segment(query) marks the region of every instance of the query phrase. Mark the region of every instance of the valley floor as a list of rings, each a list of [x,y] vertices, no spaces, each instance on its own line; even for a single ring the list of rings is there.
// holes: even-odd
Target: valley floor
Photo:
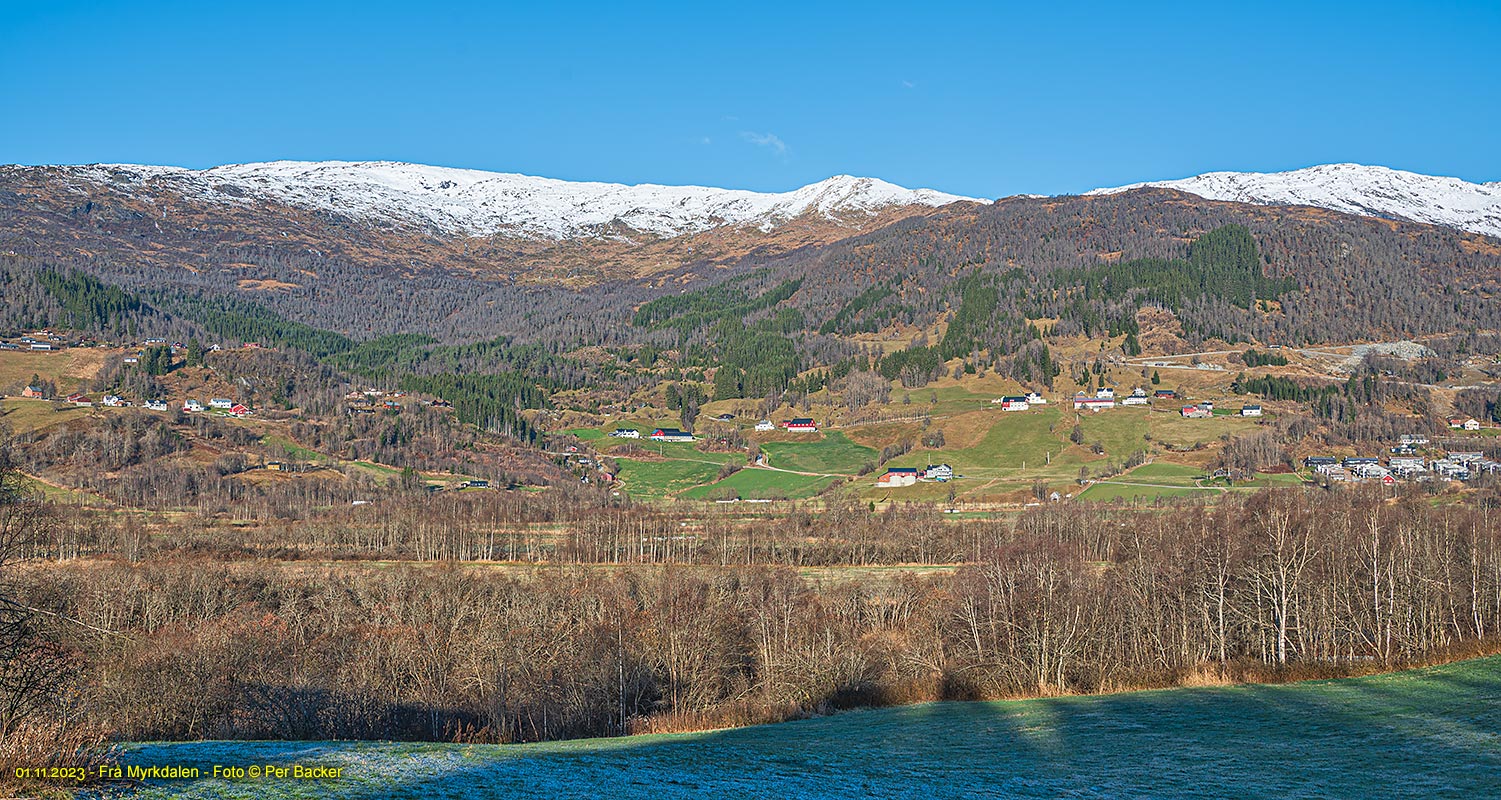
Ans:
[[[1501,656],[1400,673],[1292,684],[1171,689],[1100,696],[978,703],[943,703],[850,712],[818,719],[712,732],[503,746],[391,743],[219,742],[140,744],[127,747],[123,765],[193,765],[210,774],[214,766],[315,765],[344,768],[339,781],[243,780],[154,781],[119,789],[126,796],[149,798],[233,798],[726,797],[852,798],[899,797],[1113,798],[1118,797],[1492,797],[1501,783]]]

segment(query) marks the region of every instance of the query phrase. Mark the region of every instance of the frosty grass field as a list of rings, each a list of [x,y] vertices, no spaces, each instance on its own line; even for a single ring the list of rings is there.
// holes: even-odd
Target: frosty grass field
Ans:
[[[921,797],[1113,798],[1118,797],[1501,797],[1501,656],[1396,674],[1275,686],[1243,686],[1163,690],[1102,696],[982,703],[943,703],[843,713],[804,721],[703,733],[506,746],[333,742],[221,742],[141,744],[128,746],[122,763],[199,765],[314,764],[343,767],[345,778],[337,781],[198,780],[115,787],[127,797],[173,798],[680,797]]]

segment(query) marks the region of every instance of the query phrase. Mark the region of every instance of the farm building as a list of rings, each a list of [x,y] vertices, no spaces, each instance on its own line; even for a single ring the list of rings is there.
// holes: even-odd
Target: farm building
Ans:
[[[1240,411],[1240,416],[1245,417],[1257,417],[1262,416],[1262,409],[1260,405],[1244,405]]]
[[[735,420],[735,415],[728,413],[721,413],[715,417],[716,420],[722,422],[729,422]]]
[[[1315,469],[1321,466],[1333,465],[1338,463],[1336,459],[1332,457],[1322,456],[1311,456],[1303,459],[1304,468]]]
[[[952,480],[954,476],[953,470],[951,466],[946,464],[929,465],[924,469],[923,476],[926,480],[941,481],[945,481]]]
[[[692,433],[673,428],[658,428],[651,433],[649,438],[655,441],[666,442],[690,442],[694,441],[694,437]]]
[[[1475,418],[1453,418],[1448,421],[1450,429],[1461,429],[1469,431],[1476,431],[1480,429],[1480,423]]]
[[[1180,409],[1181,416],[1185,418],[1208,418],[1212,416],[1212,410],[1201,405],[1194,405],[1192,406],[1185,406]]]
[[[28,398],[35,398],[39,399],[44,397],[44,393],[41,388],[29,385],[22,390],[21,396]]]
[[[51,351],[54,349],[52,344],[47,343],[37,342],[30,345],[30,349],[33,351]]]
[[[891,487],[910,486],[916,484],[919,478],[919,470],[915,468],[892,467],[886,473],[878,477],[876,481],[878,486]]]
[[[1157,399],[1174,399],[1178,397],[1178,395],[1176,391],[1172,389],[1159,389],[1154,392],[1154,397]]]
[[[1075,410],[1084,410],[1097,411],[1114,408],[1115,404],[1114,399],[1094,397],[1086,395],[1076,395],[1073,400]]]
[[[1003,411],[1024,411],[1029,408],[1029,404],[1026,398],[1021,396],[1009,396],[1000,398],[1000,405]]]
[[[251,414],[252,413],[250,409],[242,404],[236,403],[231,406],[228,411],[231,415],[242,418]]]
[[[817,432],[818,429],[815,422],[810,418],[795,418],[785,423],[786,430],[793,432]]]

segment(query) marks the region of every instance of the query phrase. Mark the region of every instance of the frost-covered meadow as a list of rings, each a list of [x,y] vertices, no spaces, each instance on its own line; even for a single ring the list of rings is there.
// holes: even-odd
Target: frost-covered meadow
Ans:
[[[206,780],[115,787],[126,796],[149,798],[394,798],[569,797],[657,798],[1076,797],[1484,797],[1501,789],[1501,656],[1391,675],[1284,685],[1178,689],[1100,696],[983,703],[942,703],[853,712],[783,724],[690,734],[500,746],[343,742],[214,742],[131,745],[123,757],[126,764],[320,765],[344,767],[345,778],[336,781]]]

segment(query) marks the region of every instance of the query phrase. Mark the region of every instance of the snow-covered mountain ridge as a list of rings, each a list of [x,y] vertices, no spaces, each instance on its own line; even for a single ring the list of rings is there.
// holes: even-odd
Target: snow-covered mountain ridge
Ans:
[[[280,161],[216,167],[202,170],[142,165],[97,165],[62,167],[74,181],[108,185],[117,190],[155,197],[164,189],[195,200],[223,203],[249,203],[261,199],[368,220],[429,227],[454,235],[487,236],[501,233],[556,240],[610,233],[621,224],[634,231],[665,238],[727,225],[750,226],[767,231],[788,220],[811,214],[836,222],[860,222],[898,205],[936,207],[971,199],[927,189],[910,190],[878,179],[841,175],[782,194],[692,186],[631,185],[557,180],[523,175],[390,162],[302,162]]]
[[[1215,172],[1178,180],[1153,181],[1091,191],[1091,195],[1115,193],[1143,187],[1162,187],[1185,191],[1208,199],[1271,205],[1306,205],[1359,215],[1404,219],[1501,237],[1501,182],[1473,183],[1450,177],[1431,176],[1376,166],[1333,164],[1277,173]]]

